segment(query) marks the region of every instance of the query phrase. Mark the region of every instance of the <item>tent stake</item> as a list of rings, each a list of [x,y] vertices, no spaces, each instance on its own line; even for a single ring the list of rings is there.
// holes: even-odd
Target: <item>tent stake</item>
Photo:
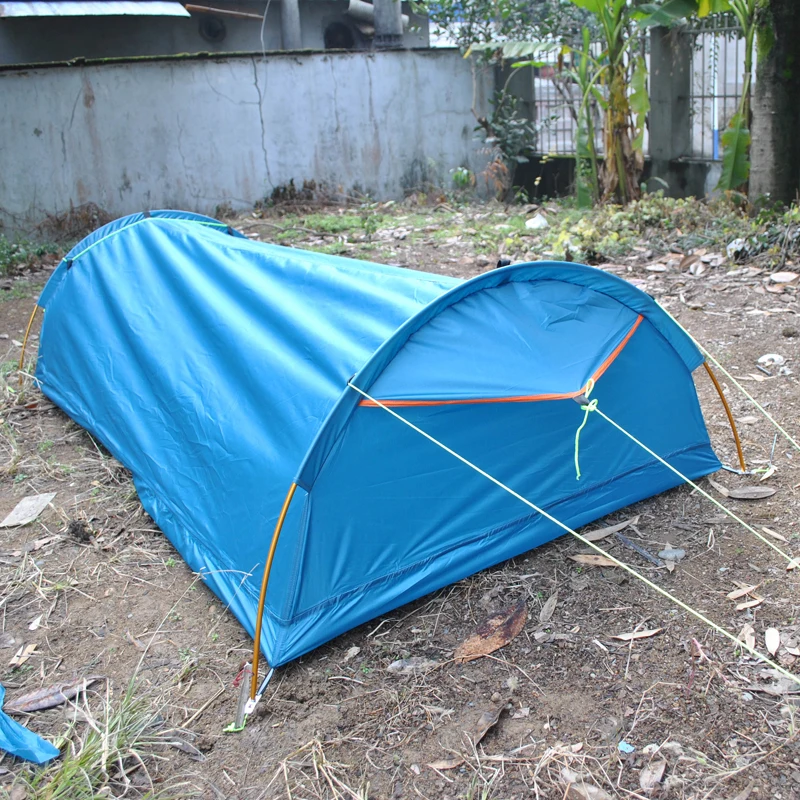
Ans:
[[[274,670],[270,669],[261,689],[258,689],[258,674],[260,655],[260,645],[263,614],[269,577],[281,530],[294,494],[297,487],[297,483],[292,483],[289,489],[279,516],[273,535],[264,570],[255,625],[253,661],[250,691],[250,699],[245,710],[245,714],[251,713],[271,677]]]
[[[729,405],[722,388],[708,361],[704,361],[703,364],[718,393],[723,405],[730,425],[732,430],[737,450],[738,457],[742,473],[746,473],[747,471],[739,434]]]

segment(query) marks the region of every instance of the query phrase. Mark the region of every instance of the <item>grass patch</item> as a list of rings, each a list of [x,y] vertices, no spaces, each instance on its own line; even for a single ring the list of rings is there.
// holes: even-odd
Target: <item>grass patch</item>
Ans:
[[[44,286],[42,283],[22,280],[14,280],[12,287],[8,290],[0,291],[0,303],[12,300],[33,298],[38,296],[41,292]]]
[[[13,274],[22,268],[31,266],[38,260],[48,255],[56,255],[60,252],[58,246],[52,243],[37,244],[23,239],[11,241],[4,235],[0,234],[0,275],[5,276]]]
[[[131,791],[134,775],[139,796],[162,800],[171,797],[186,797],[185,792],[175,793],[176,789],[157,789],[149,771],[155,762],[155,753],[165,746],[161,707],[140,691],[133,681],[117,701],[107,695],[100,714],[93,717],[86,702],[76,709],[76,721],[71,722],[66,733],[56,743],[63,755],[43,768],[29,767],[17,775],[13,786],[25,789],[28,800],[94,800],[99,797],[120,796]]]
[[[301,223],[304,227],[309,228],[322,234],[330,234],[334,235],[349,232],[362,232],[364,226],[360,216],[351,215],[311,214],[301,219]]]
[[[634,248],[645,245],[655,253],[665,253],[673,246],[683,253],[701,247],[719,250],[723,255],[727,245],[739,238],[743,243],[736,260],[745,261],[762,255],[770,257],[784,256],[800,249],[800,211],[796,208],[767,210],[755,215],[752,210],[725,197],[706,202],[692,198],[680,199],[665,197],[661,192],[648,195],[626,206],[606,205],[591,209],[576,209],[571,198],[548,205],[550,227],[534,237],[544,256],[560,259],[570,256],[576,260],[594,263],[613,260],[629,254]],[[509,223],[518,228],[518,223],[509,217]]]

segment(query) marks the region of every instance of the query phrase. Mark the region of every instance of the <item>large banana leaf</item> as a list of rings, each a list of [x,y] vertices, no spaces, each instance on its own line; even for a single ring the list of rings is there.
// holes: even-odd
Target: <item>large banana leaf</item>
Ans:
[[[650,109],[650,102],[647,84],[647,66],[644,58],[640,55],[636,57],[634,69],[631,80],[631,87],[632,91],[629,100],[630,107],[636,118],[636,134],[632,144],[634,150],[643,150],[646,116]]]
[[[635,13],[639,25],[643,27],[661,26],[669,26],[679,20],[696,15],[700,17],[704,17],[710,14],[723,12],[731,9],[729,0],[667,0],[663,3],[647,3],[638,7]]]
[[[518,66],[542,66],[555,61],[564,48],[562,44],[554,42],[499,41],[472,44],[464,54],[465,59],[477,51],[492,54],[500,50],[504,59],[529,59]]]
[[[750,165],[748,155],[751,139],[751,135],[742,114],[737,113],[731,119],[728,127],[722,135],[723,156],[722,163],[722,173],[716,189],[723,191],[732,191],[742,186],[749,179]]]

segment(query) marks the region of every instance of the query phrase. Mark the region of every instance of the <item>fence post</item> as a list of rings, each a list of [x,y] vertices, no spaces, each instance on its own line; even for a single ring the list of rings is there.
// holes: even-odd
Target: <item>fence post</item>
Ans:
[[[661,178],[669,184],[671,194],[682,193],[678,184],[683,176],[676,175],[674,161],[691,156],[691,84],[692,38],[685,28],[654,27],[650,32],[650,86],[649,147],[652,165],[651,176]]]

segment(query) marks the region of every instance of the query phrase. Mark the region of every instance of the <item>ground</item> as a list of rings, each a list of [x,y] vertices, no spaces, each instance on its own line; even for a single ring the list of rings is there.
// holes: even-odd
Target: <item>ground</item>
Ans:
[[[232,616],[190,571],[141,508],[126,469],[15,371],[28,316],[53,263],[36,264],[5,285],[0,310],[5,396],[0,423],[0,518],[26,495],[55,491],[55,499],[32,525],[4,530],[0,560],[1,649],[7,702],[38,688],[101,675],[74,703],[19,716],[28,726],[61,746],[84,771],[38,773],[5,755],[0,763],[2,791],[14,798],[144,796],[223,798],[498,798],[800,798],[800,760],[796,725],[800,703],[797,687],[619,568],[584,566],[568,558],[588,548],[568,535],[349,632],[279,671],[254,716],[240,733],[224,732],[235,716],[239,669],[249,657],[252,643]],[[653,243],[645,237],[621,247],[614,262],[600,264],[655,295],[792,435],[798,434],[800,329],[797,283],[773,281],[778,255],[735,265],[720,239],[690,248],[679,232]],[[589,531],[637,517],[621,534],[649,554],[676,547],[687,553],[672,571],[649,562],[612,533],[597,543],[737,636],[748,623],[761,653],[770,627],[781,635],[774,659],[791,671],[800,653],[798,570],[788,572],[786,560],[689,486],[636,504],[588,527]],[[427,205],[416,201],[361,209],[263,210],[230,221],[251,237],[465,277],[493,268],[500,254],[514,260],[539,258],[552,241],[562,251],[576,245],[525,227],[534,207]],[[800,554],[800,455],[722,375],[753,476],[721,472],[712,478],[729,489],[758,486],[777,490],[761,500],[727,499],[705,480],[701,486],[786,553]],[[521,602],[527,618],[518,636],[489,656],[460,664],[453,653],[491,614],[505,614]],[[736,465],[736,451],[721,403],[701,369],[695,379],[714,447],[724,464]],[[756,364],[764,354],[783,355],[787,369]],[[29,373],[37,342],[35,326],[25,359]],[[655,630],[657,634],[629,641],[614,636]],[[750,593],[729,600],[732,590],[756,585]],[[778,266],[790,272],[785,247]],[[11,667],[21,648],[28,659]],[[764,601],[737,611],[756,596]]]

